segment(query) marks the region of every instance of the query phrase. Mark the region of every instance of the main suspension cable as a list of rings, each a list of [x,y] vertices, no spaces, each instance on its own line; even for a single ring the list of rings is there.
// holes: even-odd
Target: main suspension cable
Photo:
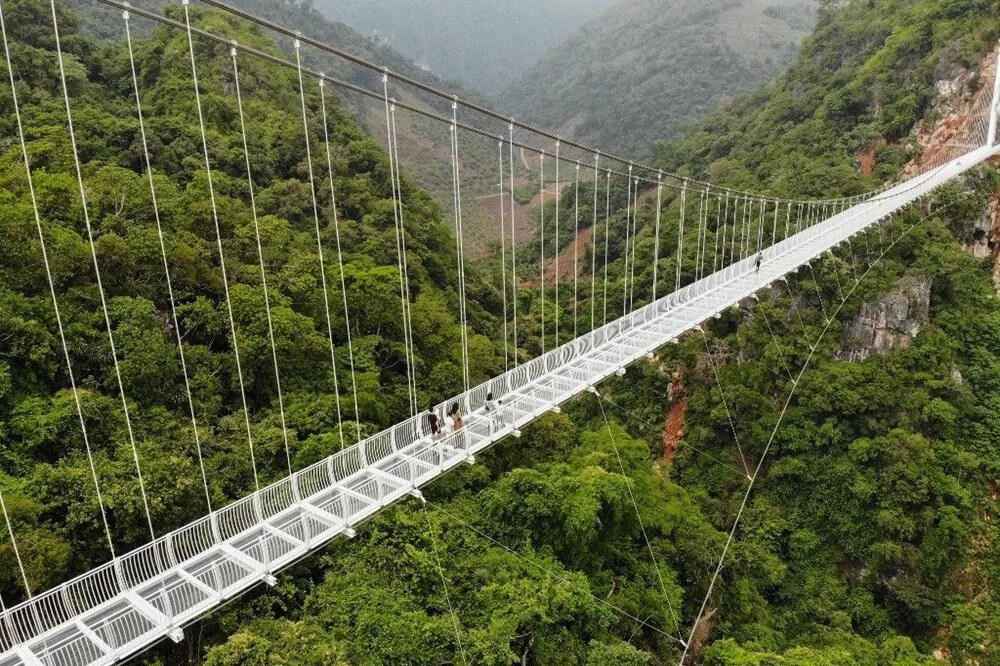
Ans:
[[[565,144],[591,154],[600,152],[609,159],[620,164],[634,164],[637,168],[652,174],[661,173],[678,181],[686,179],[678,174],[664,172],[656,167],[634,162],[608,152],[600,151],[594,147],[562,139],[558,136],[539,127],[511,118],[480,104],[464,99],[407,75],[396,72],[389,72],[386,67],[379,65],[364,58],[310,37],[303,35],[297,31],[248,11],[240,9],[220,0],[202,0],[204,3],[228,13],[291,38],[298,38],[303,42],[320,50],[375,72],[381,73],[387,72],[396,80],[444,101],[457,103],[466,108],[494,121],[508,122],[512,129],[516,126],[530,134],[556,141],[562,140]],[[710,186],[710,183],[686,178],[694,186]],[[113,0],[99,0],[108,4],[118,4]],[[540,152],[529,146],[524,147],[535,152]]]
[[[137,14],[162,24],[184,30],[184,24],[151,11],[132,7],[122,0],[97,0],[102,4],[124,10],[130,9]],[[322,78],[339,87],[357,94],[378,100],[382,100],[382,93],[303,67],[304,72],[318,78]],[[429,119],[446,124],[450,123],[450,119],[433,111],[429,107],[397,102],[400,107]],[[295,64],[269,52],[239,44],[238,49],[279,65],[295,69]],[[228,48],[232,44],[232,40],[192,26],[192,32]],[[460,128],[484,137],[493,137],[495,129],[485,129],[465,123],[459,123]],[[314,45],[321,49],[330,48],[302,36],[299,32],[280,26],[276,31],[299,38],[304,42]],[[856,196],[855,200],[875,200],[882,196],[887,187],[885,186],[877,190]],[[516,142],[515,145],[530,151],[550,156],[549,152],[536,146]],[[383,67],[371,65],[376,69],[403,83],[408,81]],[[712,188],[712,184],[688,178],[688,182],[693,186]],[[680,183],[684,178],[668,172],[662,172],[666,177]],[[656,180],[651,177],[637,176],[644,183],[655,186]],[[609,159],[623,164],[630,163],[622,158],[608,155]],[[530,130],[526,125],[505,117],[505,121]],[[768,196],[767,201],[799,201],[794,199],[784,199]],[[661,173],[659,169],[638,165],[651,172]],[[832,204],[847,201],[848,197],[827,202]],[[680,189],[680,185],[665,183],[665,187]],[[614,174],[624,176],[623,171],[608,169]],[[454,101],[455,96],[447,93],[448,102]],[[472,108],[466,102],[459,100],[460,105]],[[545,132],[539,132],[543,136],[556,137]],[[581,147],[573,142],[566,142],[572,146]],[[588,151],[597,152],[587,147]]]

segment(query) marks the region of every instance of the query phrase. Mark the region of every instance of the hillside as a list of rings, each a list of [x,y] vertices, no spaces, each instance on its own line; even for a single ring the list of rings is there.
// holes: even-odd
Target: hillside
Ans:
[[[900,175],[906,162],[921,158],[921,143],[948,110],[957,108],[984,84],[980,74],[992,63],[991,54],[1000,31],[989,12],[999,6],[996,0],[911,0],[885,3],[851,2],[841,9],[821,11],[815,32],[806,40],[793,66],[772,84],[707,117],[682,140],[660,140],[655,149],[663,167],[710,176],[714,181],[735,187],[761,188],[778,195],[796,194],[815,197],[861,191]]]
[[[457,79],[485,93],[496,93],[533,64],[551,46],[572,32],[581,24],[611,6],[616,0],[466,0],[460,3],[449,0],[315,0],[313,6],[329,18],[346,23],[362,34],[376,37],[430,70],[446,77]]]
[[[60,4],[60,26],[72,80],[73,107],[92,227],[139,453],[153,502],[152,521],[163,533],[204,513],[206,494],[220,504],[253,488],[258,472],[262,483],[287,473],[288,456],[299,468],[355,440],[353,419],[339,431],[339,413],[354,413],[353,389],[348,388],[347,334],[343,311],[326,314],[322,285],[329,284],[333,304],[342,297],[334,268],[320,281],[316,234],[327,250],[334,246],[330,178],[336,191],[344,258],[361,430],[373,433],[408,415],[399,307],[375,310],[362,306],[373,298],[391,303],[394,285],[398,290],[388,156],[335,99],[328,99],[334,173],[314,148],[320,222],[313,219],[295,71],[259,59],[243,58],[240,68],[263,257],[259,256],[248,186],[228,48],[197,40],[202,99],[215,111],[206,121],[221,228],[213,226],[184,32],[160,27],[135,44],[159,214],[155,215],[139,137],[127,52],[122,42],[97,43],[77,32],[79,21]],[[0,231],[6,252],[0,253],[0,425],[0,484],[24,544],[31,586],[41,590],[108,559],[92,486],[85,483],[87,465],[33,217],[13,113],[0,119],[4,143],[0,157]],[[26,133],[48,250],[84,416],[88,422],[116,546],[124,552],[147,540],[136,480],[92,266],[66,125],[47,5],[30,0],[12,0],[3,6]],[[453,315],[457,275],[453,241],[429,193],[403,178],[412,295],[421,314],[413,324],[424,395],[453,395],[460,379],[453,370],[459,335]],[[270,39],[218,13],[193,10],[195,25],[278,54]],[[280,421],[260,271],[266,271],[289,432],[286,452]],[[14,573],[10,539],[0,539],[0,595],[11,604],[25,595]],[[182,372],[189,376],[210,486],[202,492]],[[482,379],[497,372],[495,346],[476,333],[472,343]],[[318,87],[311,81],[305,102],[313,115],[310,142],[322,146]],[[244,384],[257,464],[252,470],[247,438],[234,425],[244,420],[240,389]],[[242,362],[242,385],[238,380],[226,302],[230,300]],[[476,304],[469,309],[475,328],[494,329],[493,314]],[[11,109],[10,85],[0,85],[0,104]],[[224,291],[219,252],[224,252],[229,291]],[[171,266],[173,293],[165,287],[164,260]],[[182,332],[186,367],[176,345]],[[181,17],[179,5],[167,9],[174,19]]]
[[[333,545],[324,571],[300,571],[296,590],[310,585],[300,606],[261,595],[252,614],[235,612],[219,624],[226,641],[209,651],[210,666],[265,662],[298,645],[306,648],[297,664],[340,663],[470,663],[609,666],[663,666],[677,663],[676,647],[661,635],[675,625],[678,608],[688,622],[695,614],[745,488],[737,442],[749,457],[760,455],[788,391],[796,389],[710,604],[690,664],[709,666],[974,666],[1000,660],[996,490],[1000,469],[996,406],[1000,404],[1000,312],[990,264],[964,251],[963,241],[996,202],[1000,172],[986,167],[942,191],[924,210],[901,214],[891,227],[865,238],[868,251],[916,225],[868,274],[859,250],[842,250],[743,307],[726,313],[701,336],[692,334],[602,388],[604,403],[584,395],[487,454],[482,463],[428,489],[429,505],[395,506],[354,542]],[[710,117],[687,139],[659,144],[662,163],[716,180],[786,194],[853,194],[894,178],[920,149],[906,147],[921,124],[937,125],[936,109],[954,105],[935,84],[969,70],[975,89],[988,84],[987,56],[1000,34],[997,2],[919,0],[881,3],[860,0],[823,13],[814,37],[780,82]],[[845,339],[873,306],[910,283],[924,285],[919,331],[897,346],[848,362]],[[612,295],[621,299],[623,213],[611,218]],[[821,338],[830,304],[860,275],[866,276],[829,334]],[[652,206],[640,210],[639,257],[652,256]],[[664,225],[666,247],[676,243],[677,201],[670,201]],[[879,144],[872,172],[862,173],[856,151]],[[795,370],[813,353],[813,362],[798,382],[789,381],[783,363]],[[648,285],[652,263],[641,260],[635,279]],[[590,192],[582,191],[580,218],[590,220]],[[627,484],[646,527],[639,531]],[[940,87],[961,99],[973,91]],[[659,268],[669,275],[676,265],[670,257]],[[644,534],[660,565],[650,564]],[[600,613],[594,599],[615,604]],[[533,298],[527,319],[539,315]]]
[[[231,4],[269,19],[395,72],[473,101],[483,101],[483,94],[415,65],[413,60],[384,42],[361,34],[341,22],[329,20],[309,0],[283,0],[274,3],[255,0],[233,0]],[[451,176],[447,144],[447,132],[443,126],[400,108],[397,114],[400,138],[404,143],[399,148],[399,159],[415,182],[432,193],[444,209],[451,200]],[[307,47],[303,52],[304,63],[350,82],[378,92],[382,89],[380,72],[365,69],[334,56]],[[336,91],[345,107],[352,110],[361,127],[368,133],[379,137],[385,142],[386,122],[384,105],[380,99],[375,100],[342,90]],[[463,185],[472,193],[492,186],[495,176],[490,152],[483,152],[484,145],[465,143]],[[389,93],[394,99],[447,116],[451,115],[448,103],[414,88],[390,84]],[[283,50],[291,51],[288,37],[273,37]]]
[[[230,4],[286,26],[301,31],[305,34],[381,65],[389,67],[392,71],[409,76],[430,84],[454,90],[463,96],[475,97],[475,93],[456,82],[427,71],[415,64],[411,58],[399,52],[383,41],[361,34],[344,23],[327,18],[313,7],[313,3],[296,0],[282,0],[264,3],[253,0],[231,0]],[[81,32],[99,39],[116,41],[122,38],[121,11],[94,0],[67,0],[66,5],[76,10],[81,22]],[[331,75],[343,76],[352,81],[359,81],[357,68],[339,59],[330,58],[320,61]],[[159,2],[140,0],[132,5],[156,11],[164,9]],[[135,31],[142,35],[148,35],[152,25],[139,18]],[[276,43],[283,46],[288,38],[275,38]],[[290,44],[284,47],[290,49]]]
[[[230,0],[232,6],[246,10],[389,69],[394,72],[441,89],[452,91],[465,99],[482,101],[482,94],[425,70],[384,42],[364,36],[343,23],[327,19],[308,2],[301,0],[281,0],[277,2],[259,2],[255,0]],[[400,159],[416,183],[432,192],[444,207],[451,201],[451,176],[447,158],[447,134],[442,134],[440,125],[400,109],[398,117],[406,143],[400,147]],[[341,58],[306,47],[302,50],[303,64],[345,81],[380,93],[382,88],[380,74],[360,67]],[[81,32],[103,41],[119,41],[123,35],[120,12],[95,0],[67,0],[67,5],[77,10],[81,21]],[[367,133],[380,137],[385,145],[386,127],[385,111],[382,102],[338,88],[335,92],[344,106]],[[448,104],[418,90],[400,85],[390,85],[390,95],[397,100],[447,116],[451,112]],[[465,146],[475,158],[467,160],[465,175],[470,192],[481,190],[486,182],[492,183],[495,177],[491,168],[479,168],[485,161],[474,144]],[[268,34],[289,58],[293,55],[291,40],[284,35]],[[143,19],[136,19],[133,23],[137,35],[145,36],[149,34],[153,24]],[[132,4],[156,11],[162,10],[158,2],[143,0]]]
[[[680,136],[695,121],[735,95],[752,91],[784,70],[795,55],[798,42],[812,29],[817,0],[624,0],[600,17],[590,21],[548,53],[497,97],[497,104],[511,108],[513,114],[593,144],[605,150],[630,155],[647,154],[654,139]]]
[[[988,243],[999,240],[1000,169],[984,166],[884,227],[847,244],[680,340],[540,419],[423,490],[427,503],[409,499],[388,507],[346,537],[279,573],[276,587],[257,586],[190,627],[182,644],[162,642],[135,660],[145,666],[673,666],[704,596],[747,487],[742,458],[759,456],[776,433],[685,666],[994,666],[1000,662],[1000,307]],[[203,514],[206,508],[176,342],[182,337],[216,507],[253,488],[245,427],[252,430],[263,483],[284,475],[285,460],[248,191],[227,50],[202,44],[198,51],[220,212],[239,346],[245,352],[249,426],[244,426],[183,34],[159,28],[136,42],[141,87],[180,328],[172,328],[157,228],[139,144],[128,57],[120,41],[98,42],[81,34],[59,4],[92,224],[155,525],[161,532]],[[847,195],[875,188],[921,157],[921,140],[989,81],[990,54],[1000,36],[1000,0],[855,0],[821,11],[815,34],[777,82],[708,116],[685,138],[657,143],[658,163],[719,182],[782,194]],[[0,483],[33,590],[44,590],[108,556],[41,256],[14,121],[9,112],[0,120],[0,383]],[[4,0],[7,25],[55,285],[116,545],[123,552],[148,538],[73,171],[46,7],[34,0]],[[353,409],[348,389],[334,384],[321,287],[294,72],[249,57],[241,63],[261,230],[295,468],[340,448],[336,408]],[[372,433],[406,412],[387,156],[345,107],[330,99],[333,167],[358,368],[361,428]],[[421,405],[456,390],[459,364],[455,254],[446,211],[407,178],[404,187]],[[474,382],[503,369],[496,275],[469,274]],[[904,292],[915,321],[893,344],[856,353],[857,333],[883,304]],[[611,298],[622,304],[625,186],[613,181],[610,247]],[[638,210],[638,300],[651,283],[654,209],[646,196]],[[219,13],[197,10],[196,24],[275,53],[274,41]],[[0,593],[7,605],[25,597],[6,524],[0,528]],[[525,351],[535,351],[540,319],[538,291],[525,283],[518,294]],[[679,202],[667,195],[661,242],[676,247]],[[333,247],[331,190],[319,192],[322,244]],[[344,320],[333,320],[336,368],[346,376]],[[579,216],[591,238],[592,193],[582,185]],[[829,324],[829,305],[847,296],[839,321]],[[686,243],[685,282],[697,249]],[[671,275],[676,259],[663,256],[660,273]],[[9,89],[0,83],[0,108],[10,108]],[[306,106],[315,114],[319,94],[311,86]],[[518,249],[519,268],[539,258]],[[317,177],[326,182],[327,165],[316,157]],[[970,236],[986,251],[965,251]]]

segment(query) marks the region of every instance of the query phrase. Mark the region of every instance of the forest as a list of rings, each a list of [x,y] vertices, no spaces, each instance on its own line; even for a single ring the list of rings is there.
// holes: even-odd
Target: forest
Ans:
[[[240,133],[231,131],[237,116],[232,67],[226,47],[197,43],[222,240],[252,431],[264,480],[278,478],[286,468],[261,282],[262,261],[268,285],[294,465],[299,467],[340,448],[338,413],[354,413],[353,394],[344,384],[348,365],[343,312],[330,308],[339,392],[326,334],[322,281],[330,285],[332,303],[341,300],[328,177],[319,149],[324,139],[322,124],[311,125],[327,275],[320,274],[298,103],[285,92],[296,89],[295,72],[247,60],[241,72],[263,256],[258,256]],[[128,58],[123,43],[101,45],[74,34],[74,15],[63,12],[64,47],[95,242],[126,394],[131,402],[157,528],[167,530],[204,512],[193,441],[150,190],[144,175]],[[34,586],[45,587],[104,559],[103,539],[58,336],[19,147],[8,139],[4,149],[2,297],[3,353],[3,479],[25,490],[7,499],[24,528]],[[136,45],[157,200],[195,410],[203,430],[212,499],[218,503],[246,492],[252,482],[215,238],[184,34],[161,29]],[[123,419],[72,162],[49,21],[42,3],[26,0],[4,6],[10,32],[19,36],[11,47],[46,244],[73,368],[119,548],[132,548],[146,539]],[[405,381],[389,173],[387,154],[330,100],[326,100],[349,307],[362,434],[376,431],[404,417]],[[432,198],[403,181],[406,215],[422,397],[452,395],[460,382],[456,310],[454,245]],[[469,345],[475,379],[495,374],[499,360],[489,338],[474,335]],[[204,15],[200,25],[277,53],[270,41],[217,15]],[[3,587],[15,600],[15,568],[2,567]],[[17,137],[13,114],[3,116],[5,136]],[[319,113],[319,93],[310,88],[307,104]]]
[[[139,659],[148,664],[274,665],[481,664],[648,666],[677,663],[677,642],[696,617],[746,486],[747,463],[770,451],[693,644],[693,658],[706,666],[1000,664],[996,491],[1000,464],[1000,309],[990,261],[963,249],[1000,185],[1000,171],[987,166],[744,305],[579,398],[425,489],[426,504],[407,499],[282,574],[275,589],[259,587],[189,628],[183,644],[161,644]],[[324,127],[318,87],[305,88],[319,211],[313,214],[295,71],[249,57],[239,62],[257,214],[254,224],[228,48],[195,41],[222,238],[217,244],[184,33],[160,26],[134,42],[158,206],[154,209],[140,144],[129,58],[123,40],[97,41],[80,33],[74,13],[58,8],[94,242],[92,255],[73,165],[47,6],[34,0],[6,0],[3,7],[43,233],[83,416],[116,549],[123,552],[149,539],[93,266],[99,263],[154,526],[163,533],[253,489],[247,422],[263,483],[323,457],[408,415],[388,153],[329,95]],[[975,68],[1000,37],[996,0],[854,2],[823,7],[816,32],[777,83],[710,116],[688,138],[657,144],[663,167],[777,195],[846,196],[876,188],[919,154],[910,129],[934,121],[935,81],[961,67]],[[108,549],[57,327],[13,116],[1,115],[0,133],[0,484],[32,588],[43,590],[108,559]],[[419,405],[458,393],[462,376],[455,244],[448,211],[403,175]],[[844,326],[867,302],[914,275],[930,281],[929,318],[909,344],[859,361],[842,360]],[[499,256],[468,266],[470,372],[475,383],[504,370]],[[566,247],[577,230],[605,220],[587,178],[545,205],[547,256]],[[607,186],[609,232],[592,256],[608,259],[612,304],[621,304],[627,271],[627,182],[612,178]],[[519,249],[528,280],[519,290],[522,359],[537,354],[545,299],[530,279],[542,251],[534,239]],[[647,302],[652,273],[654,201],[645,196],[635,212],[637,303]],[[268,37],[216,12],[194,11],[197,26],[280,55]],[[8,606],[26,597],[8,535],[0,528],[0,593]],[[576,303],[562,300],[563,343],[575,322],[587,331],[592,306],[586,287]],[[676,244],[680,198],[669,191],[660,242]],[[226,302],[232,306],[248,408],[242,406]],[[267,316],[272,316],[284,403],[278,406]],[[683,431],[668,448],[663,440],[668,414],[683,413]],[[856,155],[880,144],[872,174],[859,173]],[[196,444],[184,389],[186,372],[202,439]],[[343,311],[323,305],[324,284],[334,304],[346,295],[352,345]],[[175,330],[163,270],[169,264],[179,330]],[[695,248],[686,246],[681,279],[692,280]],[[344,294],[334,250],[338,229],[343,245]],[[678,258],[662,256],[659,273],[673,276]],[[329,130],[332,170],[326,168],[324,128]],[[12,106],[9,88],[0,84],[0,105]],[[360,424],[353,414],[352,356]],[[204,453],[208,498],[197,463]]]

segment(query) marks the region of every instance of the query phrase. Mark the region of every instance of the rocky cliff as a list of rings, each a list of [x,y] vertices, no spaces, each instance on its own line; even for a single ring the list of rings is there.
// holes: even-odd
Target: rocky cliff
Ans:
[[[909,276],[901,279],[886,293],[862,305],[857,315],[845,325],[841,338],[841,350],[837,355],[841,360],[860,361],[873,354],[886,354],[894,349],[908,346],[920,329],[929,319],[931,280],[923,276]]]

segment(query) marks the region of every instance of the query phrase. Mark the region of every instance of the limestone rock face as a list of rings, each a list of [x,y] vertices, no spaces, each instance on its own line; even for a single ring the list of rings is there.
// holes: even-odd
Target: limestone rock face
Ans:
[[[995,207],[991,204],[973,224],[971,231],[971,238],[962,239],[963,246],[967,252],[977,259],[982,259],[991,256],[992,252],[991,244],[993,240],[992,236],[997,223]]]
[[[841,351],[836,355],[839,359],[857,362],[863,360],[872,354],[886,354],[894,349],[907,347],[929,318],[931,283],[929,278],[922,276],[910,276],[902,279],[888,292],[871,301],[863,303],[857,316],[845,326],[841,339]]]
[[[920,149],[919,155],[904,168],[904,173],[908,176],[916,175],[938,164],[957,157],[971,148],[980,145],[983,139],[980,109],[988,105],[992,95],[992,86],[998,62],[996,52],[992,51],[980,61],[978,70],[965,67],[948,58],[939,63],[935,73],[937,94],[932,104],[932,112],[927,115],[935,119],[932,124],[919,123],[913,128],[912,135]]]

